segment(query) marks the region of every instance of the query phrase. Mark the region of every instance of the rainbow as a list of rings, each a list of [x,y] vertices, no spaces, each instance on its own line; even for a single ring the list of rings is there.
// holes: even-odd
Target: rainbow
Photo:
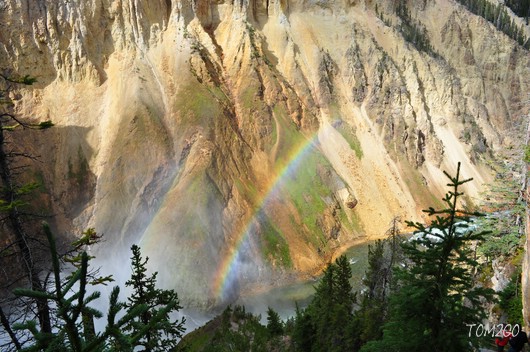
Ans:
[[[244,222],[240,229],[235,231],[236,235],[235,243],[230,252],[225,255],[219,265],[212,282],[212,291],[215,297],[221,300],[225,298],[229,288],[234,282],[237,276],[239,259],[241,250],[244,246],[245,240],[252,233],[256,230],[255,223],[262,212],[269,203],[280,188],[286,176],[291,175],[297,170],[301,162],[309,153],[312,149],[316,148],[316,144],[318,137],[318,130],[311,137],[306,139],[291,151],[284,166],[280,168],[275,177],[271,180],[258,200],[257,205],[248,220]]]

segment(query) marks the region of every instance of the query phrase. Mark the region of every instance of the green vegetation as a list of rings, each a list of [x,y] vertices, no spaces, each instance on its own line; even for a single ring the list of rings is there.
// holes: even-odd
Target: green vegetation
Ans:
[[[244,108],[252,111],[255,108],[256,104],[256,98],[258,91],[258,87],[254,86],[251,82],[251,84],[244,89],[243,88],[243,92],[241,95],[241,100],[243,107]],[[250,119],[253,116],[249,116]]]
[[[496,174],[494,181],[489,185],[489,189],[485,193],[485,201],[482,206],[490,213],[487,217],[477,219],[477,225],[488,231],[485,237],[485,241],[480,244],[478,251],[488,259],[503,256],[511,256],[522,245],[524,238],[524,226],[523,221],[525,214],[525,203],[519,192],[521,185],[521,181],[517,173],[510,164],[502,161],[490,164]],[[525,156],[527,148],[525,148]]]
[[[193,351],[350,351],[394,351],[403,352],[424,350],[427,345],[429,350],[444,351],[463,351],[478,345],[478,341],[469,339],[466,323],[475,323],[484,317],[483,301],[492,301],[492,291],[478,284],[474,275],[477,264],[471,251],[471,245],[482,240],[484,232],[475,233],[465,222],[478,215],[457,208],[461,195],[460,186],[470,180],[461,180],[459,166],[455,177],[448,176],[451,188],[443,200],[446,207],[440,210],[431,208],[425,211],[435,218],[429,228],[419,223],[407,223],[425,235],[406,240],[400,236],[399,219],[394,219],[387,233],[388,238],[369,247],[368,266],[363,282],[364,287],[361,292],[354,293],[350,281],[352,270],[347,258],[343,256],[327,267],[315,288],[315,295],[304,309],[297,305],[295,316],[282,322],[275,311],[269,308],[267,312],[267,328],[259,324],[260,317],[245,313],[244,308],[238,308],[238,317],[229,309],[197,331],[185,337],[183,343]],[[519,275],[514,281],[515,285],[509,286],[501,299],[504,310],[514,312],[519,309],[520,300],[517,296]]]
[[[131,257],[132,269],[132,276],[124,285],[132,288],[132,292],[124,306],[130,312],[134,311],[137,307],[144,306],[147,308],[140,314],[134,316],[125,324],[124,330],[133,336],[141,332],[142,336],[137,339],[135,346],[140,346],[145,351],[165,351],[176,348],[178,340],[182,335],[185,330],[184,326],[185,318],[178,320],[172,320],[170,314],[182,308],[179,304],[177,293],[172,290],[164,290],[156,288],[156,283],[157,271],[149,276],[146,275],[148,258],[144,260],[141,256],[140,249],[137,245],[133,245],[131,249],[133,256]],[[156,318],[159,322],[154,322]]]
[[[348,143],[350,147],[355,153],[358,159],[362,159],[363,153],[360,142],[357,138],[354,130],[342,120],[340,120],[334,124],[336,129],[345,139]]]
[[[212,320],[198,330],[184,337],[179,346],[190,352],[197,351],[209,352],[250,351],[264,352],[269,351],[267,342],[269,335],[266,327],[260,324],[260,317],[247,312],[243,306],[236,306],[233,308],[229,305],[221,315]]]
[[[353,292],[349,280],[351,276],[351,270],[347,257],[341,256],[333,263],[328,266],[315,290],[315,295],[308,307],[302,310],[298,308],[295,319],[292,338],[295,349],[301,351],[348,351],[353,349],[356,330],[353,309],[357,297]]]
[[[277,147],[277,155],[281,157],[276,161],[280,168],[293,162],[292,145],[303,146],[303,151],[297,150],[298,154],[294,156],[296,172],[292,174],[287,173],[281,185],[281,189],[292,201],[303,223],[298,223],[292,215],[291,218],[292,225],[298,227],[302,225],[305,229],[308,236],[307,240],[319,249],[326,245],[326,235],[319,224],[322,216],[330,205],[330,201],[333,197],[331,186],[322,180],[319,170],[332,170],[331,165],[318,148],[318,145],[308,141],[306,137],[301,134],[294,123],[286,117],[284,107],[279,104],[274,107],[274,113],[279,125],[280,133],[279,145]],[[343,209],[336,209],[338,217],[345,220],[344,226],[348,227],[350,222]],[[350,224],[354,228],[360,228],[360,224]],[[302,154],[300,165],[296,164]],[[353,214],[352,219],[357,219]]]
[[[52,302],[57,309],[51,312],[54,325],[53,331],[45,331],[42,325],[33,320],[16,322],[12,327],[13,331],[28,331],[32,338],[22,340],[15,335],[12,336],[12,341],[19,351],[70,351],[75,352],[132,351],[141,346],[144,351],[166,351],[167,346],[176,346],[176,339],[180,338],[183,331],[183,321],[171,321],[169,314],[180,309],[177,295],[173,290],[156,290],[156,273],[149,277],[145,275],[147,259],[142,261],[138,247],[133,246],[133,274],[127,285],[133,287],[133,292],[126,303],[119,302],[118,298],[120,290],[118,286],[114,287],[109,299],[109,310],[107,314],[107,324],[101,332],[96,332],[93,318],[102,318],[104,314],[90,306],[100,297],[99,291],[87,292],[87,286],[109,282],[111,278],[94,276],[89,270],[90,257],[85,252],[67,257],[67,262],[72,264],[76,270],[63,279],[64,276],[54,238],[49,228],[45,223],[44,228],[50,247],[52,262],[52,287],[42,290],[18,288],[14,291],[17,296],[25,298],[37,298]],[[76,249],[93,243],[100,238],[92,231],[88,231],[75,245]]]
[[[434,207],[440,207],[442,204],[440,200],[436,197],[429,191],[427,182],[419,171],[410,164],[408,160],[404,157],[400,157],[399,161],[402,165],[403,175],[403,179],[411,191],[411,195],[417,204],[426,205],[430,205]]]
[[[318,225],[318,217],[323,214],[327,206],[324,200],[326,196],[330,195],[330,191],[322,181],[316,171],[319,166],[329,166],[328,161],[316,150],[310,150],[304,158],[303,166],[299,166],[296,173],[288,178],[283,186],[283,188],[287,193],[294,204],[301,217],[303,223],[307,228],[314,239],[317,240],[316,244],[320,245],[320,241],[324,239],[324,235],[321,228]]]
[[[273,263],[279,263],[281,267],[288,268],[292,268],[292,261],[289,250],[289,246],[278,230],[268,221],[263,225],[262,233],[264,245],[263,248],[263,254]]]
[[[267,326],[260,324],[261,317],[246,312],[244,307],[236,306],[233,310],[230,306],[221,314],[196,331],[184,337],[180,345],[190,351],[330,351],[348,351],[353,345],[355,329],[353,311],[355,297],[350,283],[351,271],[347,258],[343,256],[339,258],[325,270],[323,277],[315,290],[315,296],[307,308],[303,309],[297,308],[296,317],[290,319],[285,322],[281,321],[278,313],[269,307],[267,311]]]
[[[475,233],[468,225],[471,216],[480,215],[458,209],[457,205],[462,194],[458,189],[469,180],[461,179],[459,163],[455,178],[446,174],[450,181],[450,190],[444,198],[445,208],[440,210],[429,209],[425,212],[434,218],[430,227],[426,228],[423,224],[408,222],[408,226],[414,226],[421,235],[402,244],[403,253],[408,263],[405,267],[394,269],[400,289],[390,297],[389,316],[383,327],[383,336],[381,340],[369,342],[361,351],[377,351],[388,350],[405,351],[418,350],[426,346],[435,351],[463,351],[468,349],[470,343],[476,347],[478,341],[472,339],[462,327],[467,323],[472,324],[484,318],[483,301],[491,301],[493,292],[476,284],[474,277],[474,272],[478,265],[471,248],[472,243],[483,240],[484,232]],[[449,337],[451,342],[448,348]]]
[[[213,200],[220,196],[220,192],[216,185],[210,177],[207,172],[202,172],[196,176],[188,187],[187,193],[194,198],[194,203],[200,208],[205,208],[210,205]]]
[[[315,294],[307,307],[297,307],[296,316],[284,322],[272,308],[267,310],[267,327],[260,323],[261,317],[246,312],[244,307],[227,308],[221,315],[176,345],[184,330],[184,320],[172,320],[169,315],[181,309],[176,291],[156,289],[156,273],[147,276],[147,259],[143,259],[137,246],[132,247],[132,276],[126,284],[132,291],[126,302],[119,302],[119,287],[115,287],[109,298],[110,307],[106,317],[106,326],[98,333],[94,327],[94,318],[103,318],[103,313],[91,307],[100,296],[99,292],[89,293],[88,285],[109,283],[110,277],[100,277],[89,271],[90,256],[82,249],[98,240],[96,233],[88,230],[81,239],[72,245],[72,252],[60,259],[54,238],[48,225],[44,226],[52,258],[51,287],[32,279],[44,276],[33,263],[27,263],[28,248],[18,244],[28,239],[24,232],[16,233],[24,196],[37,187],[33,184],[15,184],[10,176],[3,144],[4,133],[17,128],[18,122],[11,125],[8,113],[0,128],[0,175],[3,185],[0,200],[0,210],[10,219],[16,243],[2,249],[2,255],[13,255],[17,249],[26,263],[27,287],[15,290],[16,295],[31,302],[37,312],[32,316],[25,316],[14,325],[2,317],[2,324],[16,349],[22,351],[135,351],[159,351],[174,350],[184,346],[191,351],[412,351],[426,348],[445,351],[449,340],[453,351],[467,350],[478,341],[470,341],[465,324],[480,321],[484,316],[483,301],[492,301],[492,292],[477,284],[476,270],[478,266],[471,246],[477,244],[479,253],[487,257],[515,254],[521,238],[521,219],[524,214],[524,205],[517,192],[517,181],[498,172],[498,183],[491,189],[499,203],[488,205],[499,213],[485,220],[481,226],[491,228],[491,232],[473,232],[469,226],[470,218],[480,214],[456,208],[464,196],[458,189],[469,180],[460,179],[460,164],[455,177],[448,176],[451,189],[443,200],[445,208],[438,210],[430,207],[425,213],[435,218],[429,228],[419,223],[407,223],[425,236],[419,236],[408,242],[400,238],[396,220],[389,232],[389,240],[376,242],[368,251],[368,267],[363,283],[365,290],[355,293],[350,282],[352,270],[347,258],[343,256],[329,264],[315,288]],[[328,170],[332,167],[314,144],[305,150],[303,165],[297,165],[297,172],[287,176],[281,188],[292,201],[300,218],[312,241],[320,248],[326,239],[317,217],[330,209],[332,195],[319,170]],[[286,268],[293,266],[287,241],[269,219],[260,221],[263,252],[269,260]],[[521,322],[520,275],[518,271],[509,284],[500,294],[499,306],[512,321]],[[207,207],[218,197],[218,189],[205,172],[192,181],[188,189],[198,207]],[[279,104],[274,112],[282,128],[282,140],[298,141],[301,145],[307,141],[289,122]],[[81,183],[82,175],[89,172],[87,162],[79,148],[79,168],[75,174],[69,162],[69,175]],[[206,118],[219,106],[203,107],[195,100],[184,108]],[[348,141],[360,159],[363,155],[355,135],[339,124],[339,132],[353,139]],[[260,194],[253,185],[244,184],[239,180],[235,182],[237,189],[257,200]],[[340,220],[354,219],[350,225],[354,228],[359,225],[354,213],[351,217],[338,207]],[[420,185],[419,174],[411,172],[409,182]],[[200,235],[201,231],[183,226],[191,236]],[[287,142],[278,147],[287,151]],[[529,154],[527,147],[524,154],[526,162]],[[22,331],[29,339],[19,337]],[[66,275],[65,264],[71,273]]]
[[[478,248],[480,254],[484,255],[487,258],[496,258],[500,256],[510,256],[516,249],[522,245],[523,239],[516,226],[502,226],[502,224],[514,219],[508,214],[495,214],[490,216],[486,219],[479,221],[479,227],[486,229],[490,229],[491,232],[485,237],[486,239]]]
[[[178,95],[176,101],[175,105],[182,114],[181,116],[184,123],[199,123],[205,125],[221,112],[221,108],[217,100],[221,100],[225,99],[223,92],[218,87],[207,88],[203,85],[197,82],[191,82],[187,88],[182,90],[183,93]]]
[[[528,144],[524,149],[524,155],[523,160],[526,164],[530,164],[530,147]]]
[[[44,175],[42,171],[35,171],[33,174],[33,178],[35,181],[36,189],[41,193],[46,193],[47,191],[46,183],[45,180]]]
[[[356,340],[356,346],[361,346],[372,340],[380,340],[383,336],[383,325],[388,316],[389,297],[396,291],[397,281],[394,273],[394,269],[396,265],[403,262],[404,258],[403,251],[400,245],[405,239],[400,233],[399,224],[399,218],[394,218],[390,228],[387,232],[388,237],[384,240],[377,240],[375,244],[368,247],[368,265],[363,280],[363,284],[365,288],[360,295],[360,305],[355,314],[357,320],[359,329]]]
[[[365,230],[363,230],[362,222],[359,216],[355,211],[348,214],[344,211],[340,211],[339,216],[340,222],[343,229],[348,231],[352,231],[356,233],[361,233]]]
[[[522,312],[523,308],[522,304],[521,279],[521,272],[520,270],[513,274],[509,283],[499,294],[499,306],[507,315],[507,320],[513,324],[519,324],[523,325],[523,319]]]
[[[530,24],[529,23],[530,13],[530,0],[505,0],[505,2],[504,2],[506,6],[510,7],[517,16],[525,18],[526,25]]]
[[[257,47],[256,44],[256,33],[254,28],[250,23],[246,22],[246,26],[249,37],[250,44],[251,48],[251,58],[256,59],[260,58],[260,52]]]
[[[267,314],[267,329],[270,337],[280,336],[283,335],[284,329],[283,323],[282,322],[278,313],[273,310],[272,308],[268,307]]]
[[[530,49],[530,42],[526,36],[522,25],[518,27],[514,20],[509,16],[506,5],[514,9],[515,13],[521,17],[525,17],[526,23],[528,26],[528,19],[530,15],[530,3],[528,0],[518,1],[510,0],[505,3],[493,3],[487,0],[457,0],[471,12],[484,18],[495,26],[500,31],[501,31],[514,40],[520,45],[526,49]]]
[[[47,252],[40,234],[34,232],[29,223],[31,219],[35,219],[35,212],[31,211],[32,203],[36,201],[30,198],[38,185],[34,182],[26,182],[25,177],[31,172],[24,174],[28,169],[27,161],[35,159],[31,154],[19,150],[16,131],[39,130],[47,129],[53,126],[52,121],[46,121],[36,124],[26,122],[24,118],[17,116],[13,113],[12,90],[19,85],[32,85],[36,80],[28,76],[16,77],[0,74],[0,151],[0,214],[2,230],[0,234],[0,264],[3,274],[0,279],[0,289],[2,293],[0,301],[0,323],[15,347],[20,349],[21,343],[18,337],[9,324],[9,312],[5,313],[2,307],[17,301],[21,310],[25,319],[38,319],[40,325],[45,333],[52,333],[52,324],[48,302],[44,297],[34,296],[24,301],[16,300],[10,293],[16,286],[24,286],[29,287],[33,290],[41,290],[45,287],[44,266],[39,258]]]
[[[81,147],[80,145],[78,148],[76,167],[73,164],[70,158],[68,161],[68,178],[75,180],[77,185],[84,185],[90,172],[90,167]]]
[[[427,31],[424,25],[412,18],[409,11],[406,0],[400,0],[395,2],[395,7],[396,15],[402,20],[398,28],[406,41],[414,45],[417,50],[425,52],[430,55],[437,56],[437,54],[431,44],[429,38]]]
[[[234,179],[234,184],[239,192],[243,194],[249,195],[254,202],[255,203],[259,201],[259,195],[258,191],[255,186],[252,182],[247,182],[243,183],[240,179]]]
[[[274,147],[274,142],[275,144],[278,138],[278,129],[277,125],[275,121],[272,121],[272,130],[270,136],[270,142],[266,147],[266,151],[267,153],[271,153]]]
[[[181,208],[181,220],[179,227],[181,230],[183,240],[196,240],[203,241],[206,235],[210,230],[216,214],[215,210],[219,206],[220,192],[216,185],[206,172],[201,172],[191,181],[186,190],[187,197],[194,200],[193,206],[188,206]]]
[[[279,131],[275,132],[279,134],[279,144],[276,152],[277,158],[277,163],[280,165],[290,162],[289,158],[291,154],[291,149],[293,145],[295,146],[300,145],[306,142],[306,138],[299,132],[297,127],[292,120],[290,120],[284,106],[281,104],[276,104],[273,109],[274,116],[279,126]]]

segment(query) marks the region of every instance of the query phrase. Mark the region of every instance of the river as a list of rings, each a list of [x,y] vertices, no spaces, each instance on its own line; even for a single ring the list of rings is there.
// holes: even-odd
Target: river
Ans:
[[[235,304],[244,305],[248,311],[262,315],[262,319],[266,318],[266,311],[269,306],[279,313],[282,318],[285,319],[294,315],[296,303],[301,307],[307,306],[315,292],[314,286],[318,284],[318,279],[309,281],[299,282],[274,288],[265,292],[253,296],[249,296],[239,299]],[[344,254],[349,259],[352,270],[352,277],[350,281],[355,291],[361,290],[361,285],[362,279],[368,264],[368,246],[375,241],[368,241],[350,247]]]

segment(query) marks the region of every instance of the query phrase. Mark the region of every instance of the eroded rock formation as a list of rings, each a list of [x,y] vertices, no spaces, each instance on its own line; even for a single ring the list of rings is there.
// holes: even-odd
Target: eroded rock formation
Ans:
[[[525,95],[529,90],[529,53],[485,21],[448,0],[409,2],[411,16],[425,27],[433,52],[420,51],[399,33],[400,18],[395,15],[392,1],[378,2],[377,12],[372,1],[335,1],[85,0],[55,1],[6,0],[0,2],[0,60],[2,69],[39,78],[35,88],[21,89],[15,97],[17,112],[41,119],[52,119],[58,127],[37,143],[46,164],[45,177],[56,201],[54,210],[64,231],[93,227],[107,237],[106,249],[125,261],[129,244],[139,241],[166,285],[175,287],[186,303],[210,306],[259,285],[275,282],[293,272],[301,274],[317,272],[339,249],[360,238],[382,236],[395,215],[420,220],[420,210],[442,196],[446,181],[441,170],[453,171],[461,161],[465,175],[476,179],[466,191],[472,203],[491,176],[485,161],[500,149],[517,145]]]

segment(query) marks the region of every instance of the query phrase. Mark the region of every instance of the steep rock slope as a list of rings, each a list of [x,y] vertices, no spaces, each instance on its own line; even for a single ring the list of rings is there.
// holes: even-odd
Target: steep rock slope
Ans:
[[[528,84],[529,53],[485,21],[450,0],[408,2],[408,21],[422,27],[432,49],[420,50],[406,40],[398,29],[405,20],[396,13],[395,2],[349,1],[178,1],[98,0],[69,2],[10,0],[1,2],[0,63],[11,71],[38,77],[39,85],[14,95],[18,112],[52,120],[59,126],[39,143],[46,163],[45,177],[52,185],[58,224],[65,231],[92,226],[108,238],[100,256],[124,261],[130,243],[139,242],[160,273],[161,282],[176,289],[188,304],[209,306],[295,275],[314,273],[343,247],[361,239],[382,236],[394,215],[420,220],[420,209],[437,201],[446,182],[441,170],[452,171],[460,160],[466,176],[476,179],[467,190],[469,204],[476,202],[483,184],[492,177],[485,161],[502,148],[518,145]]]

